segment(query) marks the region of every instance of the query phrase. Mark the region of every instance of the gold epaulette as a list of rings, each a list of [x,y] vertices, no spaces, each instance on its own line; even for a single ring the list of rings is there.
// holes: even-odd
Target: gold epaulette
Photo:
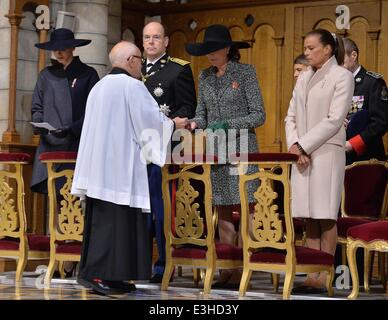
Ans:
[[[182,66],[184,66],[188,64],[190,64],[190,62],[182,59],[172,57],[171,56],[169,60],[178,64]]]

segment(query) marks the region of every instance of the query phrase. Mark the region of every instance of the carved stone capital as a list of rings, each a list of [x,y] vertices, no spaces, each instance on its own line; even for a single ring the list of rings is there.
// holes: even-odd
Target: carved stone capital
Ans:
[[[11,14],[7,14],[4,16],[8,18],[11,25],[12,26],[20,26],[22,20],[25,16],[20,14],[14,13]]]

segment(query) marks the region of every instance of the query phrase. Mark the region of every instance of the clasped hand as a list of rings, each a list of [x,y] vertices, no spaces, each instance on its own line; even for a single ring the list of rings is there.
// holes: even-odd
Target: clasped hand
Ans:
[[[298,156],[297,167],[299,172],[302,172],[306,170],[310,164],[311,160],[309,156],[306,154],[301,153],[301,152],[296,145],[297,144],[295,144],[290,147],[289,152],[297,155]]]

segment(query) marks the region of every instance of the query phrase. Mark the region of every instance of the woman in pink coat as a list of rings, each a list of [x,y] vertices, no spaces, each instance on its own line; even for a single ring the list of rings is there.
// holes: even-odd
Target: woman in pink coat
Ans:
[[[305,38],[304,45],[305,53],[310,65],[309,69],[300,75],[294,89],[288,112],[285,120],[287,143],[290,152],[298,155],[299,159],[292,171],[291,181],[292,189],[292,200],[291,204],[293,217],[306,218],[306,237],[308,247],[326,252],[334,256],[337,240],[337,234],[336,221],[339,209],[345,169],[345,149],[346,135],[343,123],[351,104],[354,87],[353,75],[342,66],[344,54],[342,40],[323,28],[309,32]],[[326,273],[308,274],[303,286],[294,289],[293,293],[302,292],[319,292],[325,287]]]

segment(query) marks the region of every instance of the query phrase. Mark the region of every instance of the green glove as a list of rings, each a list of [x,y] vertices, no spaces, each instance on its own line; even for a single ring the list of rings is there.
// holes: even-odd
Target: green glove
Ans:
[[[214,123],[208,127],[210,129],[214,131],[218,129],[221,129],[225,131],[228,130],[229,126],[227,122],[225,121],[220,121],[222,122],[218,122]]]

